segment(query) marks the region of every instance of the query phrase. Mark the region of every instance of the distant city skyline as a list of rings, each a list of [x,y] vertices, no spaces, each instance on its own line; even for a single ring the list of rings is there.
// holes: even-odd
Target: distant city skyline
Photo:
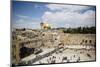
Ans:
[[[35,27],[35,29],[40,28],[40,23],[42,22],[50,24],[53,28],[63,27],[67,28],[70,27],[74,28],[72,27],[77,27],[82,26],[82,27],[86,26],[90,27],[91,26],[95,26],[95,21],[96,7],[94,6],[77,5],[61,4],[45,3],[36,2],[32,2],[16,1],[12,1],[12,17],[11,15],[12,21],[12,27],[15,28],[30,28],[34,29]]]

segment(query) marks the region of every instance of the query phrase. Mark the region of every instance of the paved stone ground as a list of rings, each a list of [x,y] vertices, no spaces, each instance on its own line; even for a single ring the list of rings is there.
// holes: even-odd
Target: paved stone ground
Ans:
[[[58,48],[54,49],[50,51],[50,50],[44,48],[45,51],[46,49],[47,53],[41,54],[39,55],[35,58],[29,60],[25,62],[25,59],[23,63],[29,65],[39,64],[43,64],[58,63],[64,63],[75,62],[90,61],[95,61],[96,60],[95,57],[96,57],[95,54],[95,50],[94,46],[81,46],[77,45],[76,47],[78,48],[75,48],[75,45],[71,45],[69,46],[65,46],[65,47],[60,49]],[[33,56],[29,57],[32,58],[32,57]]]

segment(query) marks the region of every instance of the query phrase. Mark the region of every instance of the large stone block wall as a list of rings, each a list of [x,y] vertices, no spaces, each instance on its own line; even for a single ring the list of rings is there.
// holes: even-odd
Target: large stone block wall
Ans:
[[[74,45],[72,44],[76,45],[74,44],[78,45],[76,44],[89,45],[95,45],[96,41],[95,37],[96,39],[96,35],[94,34],[64,34],[62,35],[61,36],[61,41],[65,43],[63,44],[67,44],[71,45],[69,44]]]
[[[46,31],[27,31],[29,32],[25,31],[23,32],[21,30],[20,34],[17,35],[17,37],[21,40],[25,39],[24,40],[24,41],[28,39],[29,39],[29,42],[29,43],[26,43],[22,42],[28,47],[36,47],[34,48],[43,47],[51,47],[58,46],[59,43],[63,43],[65,45],[81,45],[79,44],[84,45],[95,45],[96,41],[95,37],[97,36],[94,34],[74,34],[64,33],[57,30],[56,31],[48,30]],[[24,38],[22,34],[23,33],[25,33],[24,36]],[[36,41],[33,41],[30,42],[30,40],[33,40],[32,39]],[[21,37],[18,37],[19,36]]]

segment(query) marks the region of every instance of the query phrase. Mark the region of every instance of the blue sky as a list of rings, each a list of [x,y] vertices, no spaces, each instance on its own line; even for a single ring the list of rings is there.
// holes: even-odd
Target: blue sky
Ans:
[[[42,21],[49,24],[53,27],[72,27],[87,26],[95,26],[95,6],[88,6],[72,5],[57,4],[43,3],[31,2],[13,1],[12,4],[12,27],[17,28],[34,28],[32,29],[40,28],[40,24]]]

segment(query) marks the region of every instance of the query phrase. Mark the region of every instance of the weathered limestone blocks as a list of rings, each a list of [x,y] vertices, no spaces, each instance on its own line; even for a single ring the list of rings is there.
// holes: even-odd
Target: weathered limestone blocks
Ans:
[[[60,37],[63,38],[60,40],[63,40],[65,44],[73,44],[76,45],[74,44],[78,45],[76,44],[89,45],[95,45],[95,40],[96,42],[95,36],[96,38],[95,34],[66,34]]]

